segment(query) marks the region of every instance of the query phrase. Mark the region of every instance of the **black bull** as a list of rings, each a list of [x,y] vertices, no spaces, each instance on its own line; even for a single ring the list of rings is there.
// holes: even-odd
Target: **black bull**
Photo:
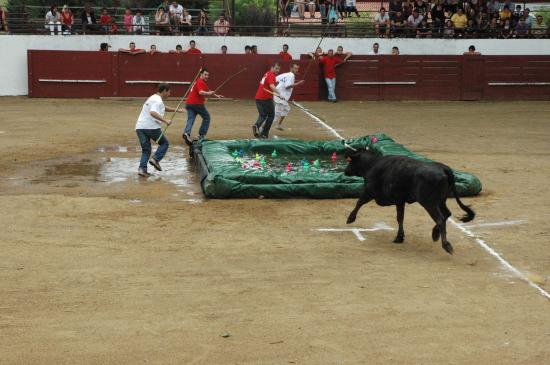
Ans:
[[[446,221],[452,215],[446,204],[447,196],[454,196],[458,204],[467,214],[460,221],[467,222],[473,220],[475,216],[475,212],[460,201],[456,191],[454,175],[451,169],[444,164],[433,162],[423,162],[404,156],[381,156],[370,150],[354,150],[347,148],[346,155],[349,163],[345,171],[345,175],[364,177],[366,185],[355,207],[348,217],[347,221],[348,225],[356,220],[357,213],[363,205],[374,199],[378,205],[385,206],[396,205],[399,228],[394,243],[401,243],[405,240],[403,226],[405,203],[412,203],[417,202],[424,207],[436,224],[432,231],[432,238],[435,242],[441,237],[442,247],[448,254],[453,254],[453,248],[446,236]]]

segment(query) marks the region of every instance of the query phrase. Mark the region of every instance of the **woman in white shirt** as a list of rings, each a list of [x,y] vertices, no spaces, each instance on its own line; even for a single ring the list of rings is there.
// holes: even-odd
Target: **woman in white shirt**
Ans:
[[[45,19],[45,25],[46,29],[50,28],[50,34],[53,35],[55,34],[55,30],[57,29],[57,34],[60,35],[62,34],[62,25],[60,20],[61,18],[60,14],[57,10],[57,6],[53,6],[52,5],[50,11],[46,14]]]

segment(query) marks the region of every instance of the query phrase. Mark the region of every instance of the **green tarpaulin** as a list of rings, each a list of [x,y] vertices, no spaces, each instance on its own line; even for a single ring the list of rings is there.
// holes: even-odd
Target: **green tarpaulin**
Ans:
[[[345,165],[344,156],[345,148],[341,141],[263,140],[225,140],[221,141],[204,141],[194,149],[194,153],[201,175],[201,186],[207,198],[256,198],[260,197],[271,198],[356,198],[361,193],[364,183],[362,178],[345,176],[342,169]],[[348,144],[356,148],[367,146],[383,155],[403,155],[423,161],[432,161],[410,151],[384,134],[378,134],[347,140]],[[454,171],[459,196],[476,196],[482,189],[481,182],[473,175],[462,172]],[[305,161],[309,164],[316,159],[324,162],[325,166],[335,152],[338,159],[333,168],[320,168],[318,172],[313,168],[300,166],[299,160]],[[256,163],[256,168],[243,168],[243,164],[252,165],[255,155],[258,162],[258,157],[267,161],[268,167],[262,168]],[[293,169],[289,172],[283,167],[287,160],[293,164]],[[235,159],[236,150],[246,155],[242,160]],[[374,144],[370,140],[373,135],[378,139]],[[277,157],[270,157],[274,149],[277,153]],[[278,168],[273,167],[278,163]]]

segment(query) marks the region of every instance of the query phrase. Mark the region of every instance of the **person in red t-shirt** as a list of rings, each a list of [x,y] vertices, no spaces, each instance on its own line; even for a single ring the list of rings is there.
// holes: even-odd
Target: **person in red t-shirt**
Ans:
[[[189,54],[201,54],[202,52],[197,48],[196,47],[196,42],[193,40],[192,39],[189,43],[190,48],[184,53]]]
[[[108,33],[110,29],[111,23],[111,18],[106,7],[102,9],[102,14],[100,18],[100,24],[101,22],[103,32]]]
[[[188,115],[187,122],[182,136],[186,144],[191,145],[192,141],[191,132],[197,115],[201,115],[202,121],[199,131],[199,140],[204,139],[208,131],[210,123],[210,115],[205,106],[205,98],[211,96],[218,98],[222,98],[222,96],[214,93],[216,91],[210,91],[207,84],[209,77],[209,73],[207,69],[203,68],[199,73],[199,77],[192,87],[186,101],[186,108]]]
[[[292,56],[288,53],[288,48],[289,48],[287,44],[285,44],[283,45],[283,49],[279,54],[281,60],[286,61],[290,61],[292,60]]]
[[[270,71],[265,73],[260,82],[255,98],[257,108],[259,115],[257,121],[252,126],[252,130],[254,137],[258,138],[267,139],[269,134],[269,131],[273,122],[275,114],[273,95],[275,95],[285,100],[277,91],[276,86],[276,74],[280,71],[280,66],[278,62],[276,62],[271,66]]]
[[[335,93],[336,81],[336,73],[335,68],[346,61],[334,56],[334,52],[331,48],[326,55],[319,56],[319,62],[323,67],[323,72],[324,76],[327,86],[328,94],[328,98],[329,102],[335,102],[337,101]],[[315,55],[309,54],[313,57]]]
[[[140,49],[136,48],[134,41],[129,44],[129,49],[126,49],[120,48],[119,51],[120,52],[129,54],[134,55],[146,53],[147,52],[143,49]]]

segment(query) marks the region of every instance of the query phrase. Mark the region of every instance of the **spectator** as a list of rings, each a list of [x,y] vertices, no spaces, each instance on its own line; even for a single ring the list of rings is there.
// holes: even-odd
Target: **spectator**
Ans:
[[[521,5],[517,5],[514,10],[511,17],[512,19],[512,25],[514,25],[518,23],[520,17],[523,16],[523,12],[521,8]]]
[[[416,33],[416,28],[420,25],[423,18],[423,16],[419,14],[419,13],[418,9],[413,9],[412,14],[408,17],[407,22],[407,26],[409,30],[410,33]]]
[[[295,4],[296,4],[299,16],[300,19],[303,20],[305,19],[305,0],[295,0]]]
[[[284,61],[290,61],[292,60],[292,56],[288,53],[289,46],[286,44],[284,44],[281,52],[279,52],[280,59]]]
[[[509,10],[515,9],[515,7],[514,3],[511,2],[511,0],[503,0],[505,1],[501,4],[500,5],[500,9],[503,9],[504,7],[508,7]]]
[[[293,6],[292,5],[292,1],[290,0],[278,0],[278,3],[280,11],[281,16],[283,23],[288,23],[289,20],[291,16]]]
[[[4,7],[0,6],[0,32],[2,31],[7,32],[9,31],[8,26],[7,18],[8,18],[7,12]]]
[[[202,35],[207,32],[208,32],[207,25],[208,21],[208,17],[206,11],[203,9],[201,9],[199,15],[199,28],[197,29],[197,33],[200,35]]]
[[[507,39],[512,37],[514,33],[514,30],[511,24],[511,19],[509,18],[507,18],[504,23],[501,30],[501,38]]]
[[[487,12],[490,14],[499,13],[500,7],[500,5],[498,1],[496,0],[489,0],[486,5],[487,7]]]
[[[314,54],[313,53],[313,58],[318,58],[324,55],[323,51],[322,51],[321,47],[317,47]]]
[[[392,47],[392,49],[391,54],[394,55],[400,55],[400,52],[398,47],[396,46]]]
[[[474,24],[477,30],[476,36],[484,36],[487,34],[488,24],[487,18],[487,14],[483,12],[481,12],[476,16]]]
[[[225,19],[224,15],[220,15],[218,20],[215,21],[213,27],[214,33],[221,36],[225,36],[228,34],[230,27],[229,22],[225,20]]]
[[[446,15],[445,17],[445,12],[441,3],[442,2],[438,2],[436,6],[433,7],[430,13],[432,21],[432,26],[433,30],[437,33],[441,33],[445,23]]]
[[[153,55],[157,53],[161,53],[162,52],[158,51],[156,45],[155,46],[154,44],[150,46],[150,49],[148,53],[149,55]]]
[[[81,19],[82,27],[84,33],[88,32],[94,32],[96,29],[96,25],[97,23],[94,12],[91,8],[90,5],[86,4],[84,9],[81,15]]]
[[[169,17],[171,22],[174,26],[178,30],[183,16],[183,6],[179,4],[176,0],[174,0],[169,7]]]
[[[162,7],[165,11],[165,13],[169,14],[170,7],[169,0],[162,0],[162,2],[157,9],[157,10]]]
[[[175,50],[170,50],[169,53],[184,53],[181,45],[177,44]]]
[[[316,8],[316,2],[313,0],[309,0],[307,4],[309,13],[310,14],[310,18],[315,18]]]
[[[246,45],[244,50],[245,52],[245,54],[252,54],[252,48],[248,45]]]
[[[55,35],[57,29],[57,35],[61,35],[62,33],[61,17],[58,11],[57,10],[57,6],[53,5],[47,13],[46,12],[45,21],[46,29],[49,29],[51,35]]]
[[[351,17],[351,12],[355,13],[357,17],[360,17],[360,15],[357,9],[356,4],[356,0],[346,0],[346,5],[345,9],[346,15],[347,17]]]
[[[345,62],[353,55],[351,52],[344,52],[343,45],[342,47],[341,45],[337,47],[337,50],[335,54],[335,57],[339,59],[340,61]]]
[[[545,35],[547,27],[543,20],[544,20],[542,15],[538,14],[536,17],[536,19],[531,28],[531,33],[533,37],[538,38],[543,38]]]
[[[187,9],[184,9],[181,21],[181,25],[180,30],[184,35],[190,35],[192,31],[192,17]]]
[[[487,34],[489,38],[498,38],[500,35],[500,30],[498,22],[498,18],[494,17],[493,17],[487,28],[486,34]]]
[[[389,36],[390,32],[390,21],[389,16],[386,12],[385,8],[383,6],[375,16],[374,20],[375,24],[376,35],[379,36],[384,35]]]
[[[318,6],[319,6],[319,10],[322,22],[324,23],[326,22],[327,14],[327,6],[328,0],[317,0]],[[289,2],[290,4],[290,1]]]
[[[447,39],[449,39],[454,38],[455,34],[453,23],[451,20],[447,20],[445,26],[443,33],[443,37]]]
[[[129,49],[125,49],[121,48],[120,47],[119,52],[134,55],[146,53],[147,52],[143,49],[137,49],[134,42],[130,42],[129,45]]]
[[[329,49],[326,55],[319,57],[319,62],[323,67],[323,72],[326,84],[327,84],[328,98],[328,102],[336,102],[337,100],[335,92],[336,82],[336,76],[335,67],[343,63],[339,58],[335,57],[332,49]],[[315,56],[310,54],[313,58]]]
[[[529,34],[529,28],[525,22],[523,15],[522,17],[520,17],[515,27],[514,32],[514,37],[517,38],[526,38]]]
[[[167,34],[172,32],[172,29],[170,25],[170,19],[168,15],[163,7],[159,7],[155,15],[155,23],[157,30],[156,34],[158,35],[163,34]]]
[[[102,10],[102,14],[100,17],[101,30],[105,33],[109,33],[111,21],[111,18],[108,12],[107,8],[104,7]]]
[[[477,27],[475,23],[474,19],[469,19],[465,28],[464,33],[465,38],[475,38],[477,34],[476,29],[477,31]]]
[[[184,53],[189,54],[201,54],[202,52],[197,48],[196,47],[196,42],[193,40],[192,39],[189,43],[189,47],[191,47]]]
[[[416,37],[419,38],[431,38],[432,36],[432,32],[426,18],[423,18],[420,25],[417,29]]]
[[[114,17],[111,17],[110,33],[110,34],[114,35],[117,34],[118,30],[118,26]]]
[[[458,8],[456,13],[452,16],[450,20],[453,22],[455,29],[455,34],[462,36],[467,25],[468,21],[468,19],[461,8]]]
[[[136,34],[142,34],[144,30],[145,24],[145,20],[140,9],[136,9],[136,14],[133,18],[132,22],[133,28],[133,32]]]
[[[530,15],[530,10],[529,8],[525,8],[523,15],[525,23],[530,30],[534,22],[534,18]]]
[[[69,9],[67,5],[64,5],[62,9],[61,16],[62,30],[64,35],[68,35],[72,34],[72,27],[74,23],[74,17],[71,10]]]
[[[481,53],[476,51],[476,49],[474,45],[470,45],[467,52],[464,52],[464,55],[481,55]]]
[[[367,54],[372,55],[381,55],[382,53],[379,48],[379,43],[374,43],[372,47],[372,50]]]
[[[225,55],[226,53],[227,55],[228,47],[226,45],[222,45],[221,48],[221,54]]]
[[[128,6],[125,10],[125,14],[123,18],[123,20],[125,31],[127,34],[131,34],[132,32],[133,17],[131,9]]]
[[[499,15],[500,19],[500,22],[503,23],[508,19],[511,19],[512,15],[512,14],[508,6],[504,6],[503,10],[501,11]]]
[[[389,7],[390,18],[394,18],[392,17],[398,12],[403,10],[403,5],[401,0],[391,0]]]
[[[104,52],[108,52],[108,48],[112,47],[107,43],[106,44],[105,42],[100,44],[100,51]]]
[[[391,21],[392,27],[392,28],[391,32],[394,37],[399,37],[403,35],[404,34],[407,23],[407,19],[403,13],[402,11],[398,11],[395,15]]]
[[[251,48],[251,52],[254,54],[258,54],[258,50],[257,45],[252,45]]]

